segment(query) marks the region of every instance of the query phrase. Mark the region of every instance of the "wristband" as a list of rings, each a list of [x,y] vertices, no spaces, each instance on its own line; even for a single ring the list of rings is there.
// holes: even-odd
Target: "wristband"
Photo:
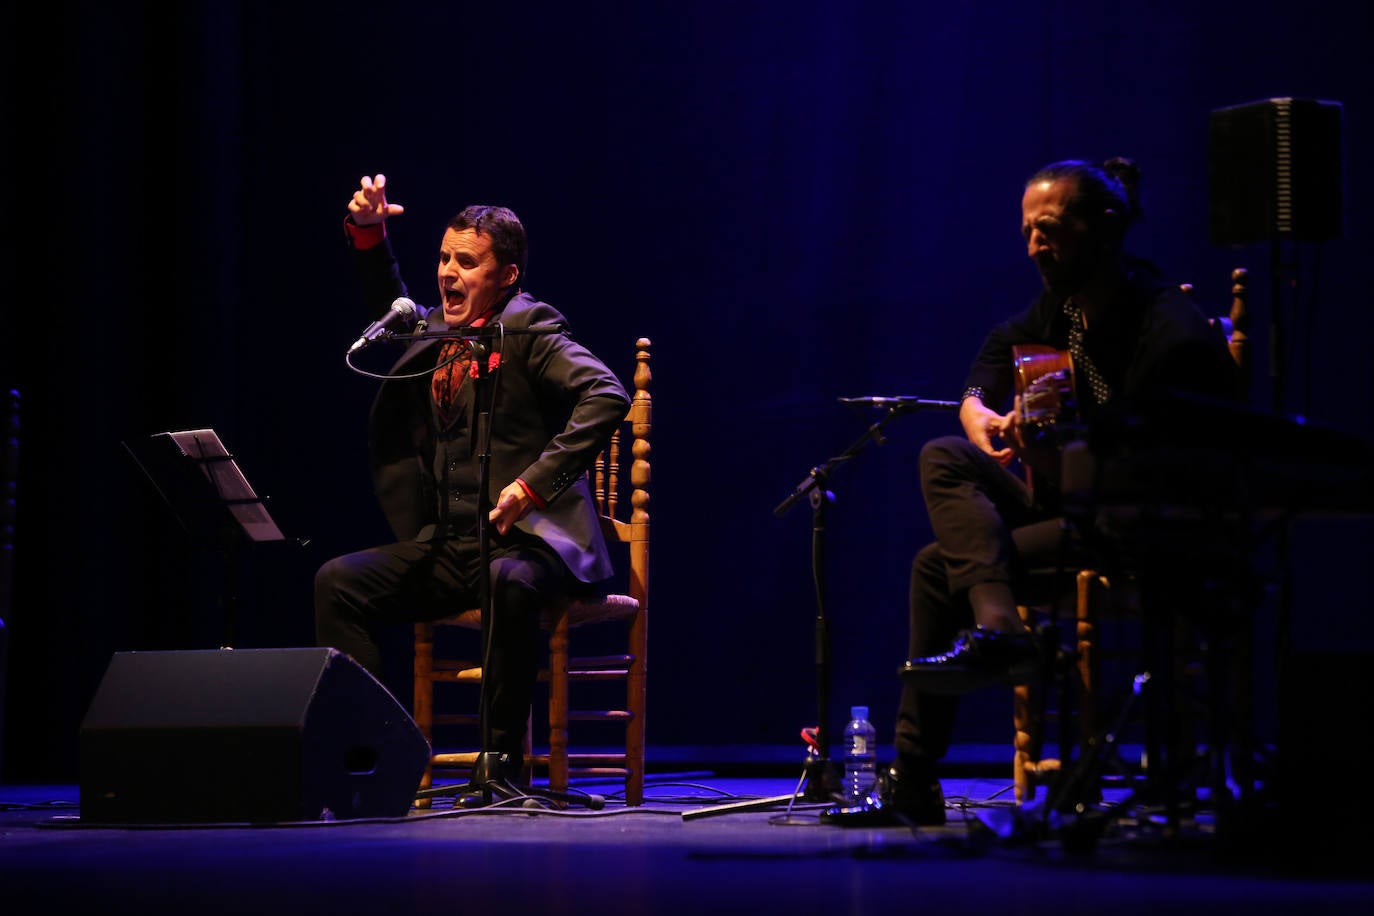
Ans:
[[[349,244],[357,250],[365,250],[373,248],[380,244],[386,238],[385,221],[365,226],[361,226],[355,223],[350,216],[344,219],[344,227],[346,238]]]
[[[971,397],[976,398],[981,402],[985,402],[985,392],[983,388],[979,386],[969,386],[963,391],[960,402]]]
[[[547,504],[532,488],[528,483],[521,478],[516,478],[516,482],[524,491],[537,509],[543,510],[547,508]]]

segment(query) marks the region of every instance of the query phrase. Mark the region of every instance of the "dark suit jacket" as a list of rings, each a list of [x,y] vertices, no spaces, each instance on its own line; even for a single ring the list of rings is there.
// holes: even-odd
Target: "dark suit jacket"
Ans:
[[[613,571],[585,473],[630,407],[626,389],[604,363],[567,333],[509,334],[491,345],[501,353],[499,368],[486,384],[495,386],[491,418],[489,495],[493,505],[502,489],[519,477],[547,504],[518,523],[518,527],[541,538],[555,550],[579,580],[590,583],[608,578]],[[391,374],[422,374],[417,379],[384,381],[373,404],[369,426],[369,452],[376,494],[397,539],[411,539],[439,519],[433,466],[434,442],[429,369],[436,364],[440,342],[428,339],[407,347]],[[388,243],[355,253],[372,313],[382,314],[394,299],[407,294]],[[505,301],[487,327],[500,324],[510,331],[567,324],[565,317],[551,306],[519,292]],[[459,404],[470,427],[467,442],[476,443],[476,385],[464,383],[459,390]],[[433,329],[444,328],[442,310],[419,308]]]

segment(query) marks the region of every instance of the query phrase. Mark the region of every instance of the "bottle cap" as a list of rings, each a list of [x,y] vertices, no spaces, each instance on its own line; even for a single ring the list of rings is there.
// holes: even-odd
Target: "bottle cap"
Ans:
[[[868,706],[853,706],[851,709],[851,719],[867,719],[868,715]]]

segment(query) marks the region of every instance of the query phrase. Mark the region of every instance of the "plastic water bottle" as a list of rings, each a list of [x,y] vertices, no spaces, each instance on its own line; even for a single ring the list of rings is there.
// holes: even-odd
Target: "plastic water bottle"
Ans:
[[[855,705],[851,710],[851,718],[844,730],[845,749],[844,756],[844,793],[847,801],[856,804],[869,794],[876,782],[876,730],[868,719],[868,707]]]

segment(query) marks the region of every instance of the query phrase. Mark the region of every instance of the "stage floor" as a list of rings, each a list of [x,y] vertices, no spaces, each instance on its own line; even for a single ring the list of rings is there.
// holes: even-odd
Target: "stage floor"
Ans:
[[[1367,834],[1333,825],[1330,792],[1303,826],[1225,828],[1205,810],[1184,813],[1178,834],[1167,836],[1160,819],[1143,806],[1083,841],[1071,828],[1087,821],[1013,806],[1010,778],[981,774],[944,778],[949,824],[939,828],[848,829],[819,824],[821,805],[798,795],[802,769],[765,760],[735,765],[650,773],[644,806],[627,808],[612,782],[578,782],[576,788],[605,797],[604,808],[530,809],[505,804],[464,810],[445,798],[398,818],[324,822],[109,826],[82,822],[77,785],[0,786],[0,909],[7,916],[115,907],[149,913],[468,913],[478,906],[509,914],[744,912],[845,913],[954,912],[1153,913],[1160,911],[1368,913],[1374,906]],[[1108,803],[1129,797],[1129,790],[1107,790]]]

